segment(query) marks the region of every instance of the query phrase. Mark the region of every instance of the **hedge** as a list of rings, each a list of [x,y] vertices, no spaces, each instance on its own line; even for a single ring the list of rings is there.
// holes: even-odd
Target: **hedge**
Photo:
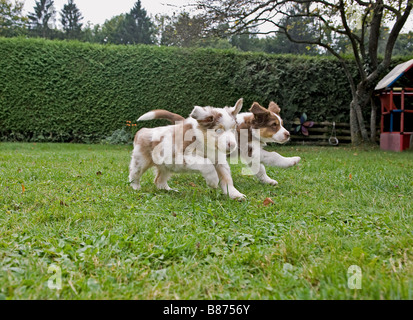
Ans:
[[[283,118],[289,122],[303,112],[307,113],[309,119],[316,121],[348,121],[348,109],[351,98],[347,81],[341,70],[339,63],[333,58],[324,58],[285,56],[206,49],[189,49],[149,46],[117,46],[36,39],[0,38],[0,136],[2,140],[95,142],[109,136],[115,131],[125,126],[126,121],[135,122],[140,115],[155,108],[164,108],[187,116],[195,105],[209,105],[220,107],[234,104],[241,96],[245,100],[244,111],[255,101],[266,105],[272,100],[278,102],[282,109]],[[146,122],[133,127],[156,125],[161,122]]]

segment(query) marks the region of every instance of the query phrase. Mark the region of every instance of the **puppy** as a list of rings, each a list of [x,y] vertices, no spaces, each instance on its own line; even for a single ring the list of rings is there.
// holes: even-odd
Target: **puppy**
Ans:
[[[299,157],[284,157],[276,152],[269,152],[263,149],[267,143],[276,142],[274,143],[283,144],[289,141],[290,137],[289,133],[283,126],[283,121],[280,116],[281,108],[274,102],[270,103],[267,110],[255,101],[248,112],[241,113],[236,116],[237,123],[238,141],[239,145],[238,148],[239,154],[244,162],[250,167],[252,173],[263,183],[274,185],[278,184],[277,180],[272,179],[266,174],[265,165],[287,168],[296,164],[302,159]],[[166,119],[172,122],[184,119],[183,117],[165,110],[154,110],[151,114],[151,119]]]
[[[181,172],[194,171],[202,174],[208,186],[216,188],[220,185],[224,194],[228,194],[231,199],[242,199],[246,197],[234,187],[228,163],[226,159],[227,155],[237,149],[236,134],[236,117],[242,107],[243,100],[239,99],[234,107],[219,108],[194,106],[189,118],[185,119],[167,111],[157,110],[149,112],[141,116],[138,121],[155,119],[161,117],[174,121],[175,125],[153,128],[143,128],[136,133],[134,140],[134,147],[129,169],[129,180],[132,187],[136,190],[140,188],[140,179],[143,173],[151,167],[156,167],[156,177],[154,182],[159,189],[171,190],[167,182],[173,172]]]
[[[237,128],[239,135],[239,146],[240,156],[249,167],[257,167],[252,171],[258,179],[263,183],[274,185],[278,185],[277,181],[267,176],[264,165],[286,168],[290,167],[298,163],[302,159],[299,157],[284,157],[276,152],[269,152],[263,149],[267,143],[274,142],[280,144],[284,144],[290,140],[290,134],[283,126],[283,121],[280,116],[281,108],[274,102],[270,102],[268,109],[264,108],[255,101],[249,111],[237,115]]]

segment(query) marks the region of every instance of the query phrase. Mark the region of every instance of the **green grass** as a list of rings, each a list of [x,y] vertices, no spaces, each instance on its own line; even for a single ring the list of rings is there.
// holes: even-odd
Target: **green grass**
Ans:
[[[268,168],[268,174],[280,183],[275,187],[260,184],[255,178],[241,175],[242,165],[232,167],[235,186],[248,197],[244,202],[233,201],[222,195],[222,191],[209,189],[200,175],[181,174],[173,176],[169,185],[180,193],[155,190],[152,171],[144,174],[141,191],[135,192],[127,183],[131,146],[1,143],[0,148],[0,299],[413,299],[413,200],[413,155],[411,151],[400,153],[385,152],[375,149],[332,148],[291,146],[279,147],[279,152],[286,156],[300,155],[303,159],[299,166],[287,169]],[[358,265],[362,271],[362,290],[348,289],[348,267]],[[49,269],[52,264],[58,266],[62,273],[62,290],[50,289],[47,281],[56,274]],[[272,198],[276,204],[265,207],[262,203],[266,197]]]

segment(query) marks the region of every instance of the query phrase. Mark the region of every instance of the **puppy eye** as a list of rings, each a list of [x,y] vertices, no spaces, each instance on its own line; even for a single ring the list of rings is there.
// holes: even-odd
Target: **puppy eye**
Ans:
[[[221,134],[225,131],[222,129],[217,129],[216,132],[216,134]]]

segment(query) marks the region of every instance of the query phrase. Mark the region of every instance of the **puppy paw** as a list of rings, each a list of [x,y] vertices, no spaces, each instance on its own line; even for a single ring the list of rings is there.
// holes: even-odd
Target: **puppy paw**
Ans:
[[[265,181],[264,182],[264,183],[274,186],[278,185],[278,182],[276,180],[272,179],[268,178],[270,179],[268,179]]]
[[[300,157],[296,156],[297,157],[293,157],[287,158],[287,162],[286,160],[283,167],[285,168],[288,168],[293,166],[299,163],[301,159]]]
[[[293,162],[293,166],[294,165],[298,164],[301,160],[301,158],[297,156],[296,157],[292,157]]]
[[[158,189],[163,190],[170,191],[179,192],[178,190],[171,188],[170,188],[168,184],[164,184],[166,185],[157,185]]]
[[[237,201],[242,201],[246,199],[246,196],[243,194],[237,191],[232,191],[234,192],[229,193],[229,197],[232,199],[239,200]]]
[[[133,182],[130,184],[133,189],[135,190],[139,190],[141,188],[140,184]]]
[[[214,189],[218,188],[219,183],[219,179],[218,178],[216,179],[210,179],[206,180],[207,185],[212,188]]]

